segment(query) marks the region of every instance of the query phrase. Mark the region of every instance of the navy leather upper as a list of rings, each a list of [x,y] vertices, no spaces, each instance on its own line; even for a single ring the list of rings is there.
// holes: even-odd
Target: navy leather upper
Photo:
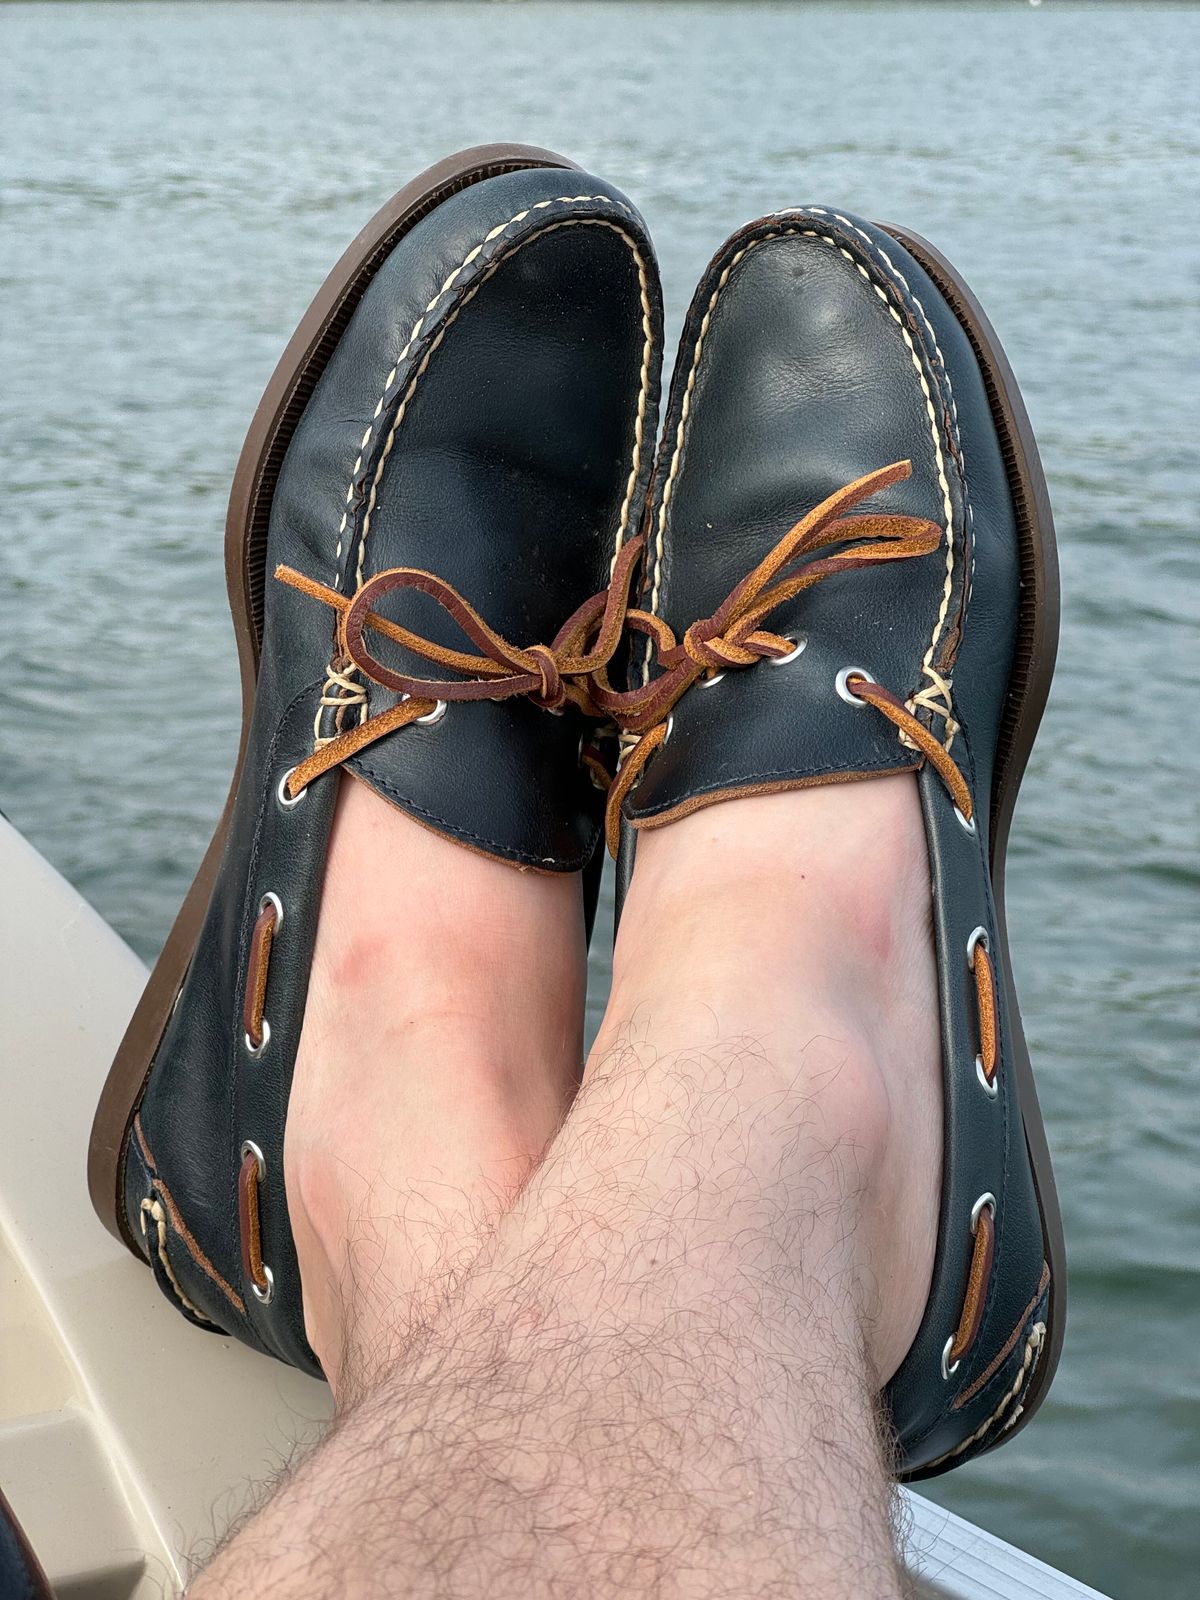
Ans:
[[[485,180],[447,199],[401,239],[375,275],[318,382],[289,446],[271,506],[264,632],[253,724],[221,871],[186,982],[153,1066],[125,1161],[126,1217],[168,1295],[185,1313],[316,1372],[304,1334],[299,1281],[283,1186],[281,1140],[303,1011],[338,772],[317,779],[292,806],[282,803],[280,780],[333,728],[334,710],[322,709],[333,648],[332,611],[269,578],[279,562],[351,594],[362,578],[398,565],[427,568],[453,584],[513,644],[547,643],[581,601],[605,586],[618,544],[637,530],[649,475],[660,359],[660,305],[654,256],[640,218],[621,194],[586,173],[536,169]],[[452,704],[437,725],[405,727],[368,748],[350,763],[355,776],[418,819],[462,843],[523,866],[570,872],[590,862],[598,841],[602,798],[578,760],[585,720],[571,707],[561,717],[515,701]],[[266,1005],[271,1040],[257,1059],[244,1046],[241,1012],[251,929],[265,893],[277,894],[285,912],[272,947]],[[236,1182],[243,1140],[263,1151],[262,1251],[275,1283],[268,1305],[254,1296],[241,1268]],[[389,595],[387,616],[447,646],[468,648],[447,616],[420,594]],[[428,663],[384,645],[388,665],[430,677]],[[395,698],[370,684],[370,713]]]
[[[807,644],[786,666],[764,662],[691,687],[674,709],[672,728],[627,800],[617,887],[622,896],[635,865],[636,828],[660,826],[686,811],[742,793],[917,768],[922,758],[883,715],[836,693],[839,672],[858,667],[914,706],[968,778],[977,807],[976,827],[965,829],[941,780],[929,766],[918,773],[933,879],[945,1084],[945,1162],[940,1236],[929,1307],[915,1345],[886,1392],[905,1474],[916,1474],[995,1437],[1015,1408],[1012,1391],[1038,1352],[1038,1318],[1045,1318],[1042,1231],[1012,1075],[1002,1067],[997,1097],[989,1097],[975,1073],[980,1023],[966,947],[979,926],[1002,965],[986,855],[992,767],[1017,630],[1020,571],[1011,491],[979,364],[959,321],[916,261],[890,237],[861,220],[813,208],[771,216],[739,232],[719,251],[696,292],[683,334],[656,473],[642,604],[665,618],[679,638],[691,622],[708,617],[793,523],[839,488],[896,460],[912,460],[912,476],[856,508],[928,518],[943,531],[939,547],[928,555],[833,575],[772,612],[763,626]],[[942,1353],[961,1316],[972,1249],[971,1210],[984,1194],[994,1195],[997,1247],[981,1332],[955,1371],[942,1377]],[[1001,982],[999,1038],[1008,1053],[1013,1023]]]

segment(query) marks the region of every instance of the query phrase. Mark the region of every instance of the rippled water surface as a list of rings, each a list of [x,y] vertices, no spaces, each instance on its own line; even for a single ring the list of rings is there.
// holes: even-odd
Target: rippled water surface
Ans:
[[[240,710],[219,548],[224,500],[242,432],[283,343],[336,254],[377,206],[414,171],[461,145],[507,137],[559,147],[627,188],[656,231],[675,326],[706,257],[741,220],[789,203],[833,203],[916,227],[955,258],[990,311],[1020,375],[1046,462],[1063,547],[1064,631],[1056,686],[1019,808],[1007,875],[1018,976],[1063,1198],[1071,1260],[1072,1313],[1061,1374],[1039,1421],[1008,1448],[933,1487],[937,1498],[1124,1600],[1197,1594],[1200,1095],[1196,1064],[1200,622],[1196,440],[1200,390],[1196,217],[1200,16],[1189,9],[1047,4],[1040,7],[541,4],[0,5],[0,430],[1,806],[148,959],[153,956],[209,836],[233,759]]]

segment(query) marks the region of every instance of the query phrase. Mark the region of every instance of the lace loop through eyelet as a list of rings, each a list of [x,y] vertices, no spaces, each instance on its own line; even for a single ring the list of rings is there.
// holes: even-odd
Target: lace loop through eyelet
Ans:
[[[277,799],[280,806],[286,810],[294,809],[302,802],[307,793],[307,788],[302,788],[294,795],[289,794],[287,787],[289,781],[296,770],[295,765],[284,772],[277,787]]]
[[[260,1188],[266,1181],[267,1165],[261,1148],[254,1140],[244,1139],[241,1145],[241,1162],[238,1179],[238,1208],[243,1272],[257,1301],[265,1307],[272,1301],[274,1287],[273,1273],[262,1259],[261,1242],[261,1203]]]
[[[855,694],[849,687],[849,680],[858,679],[873,684],[877,681],[867,670],[857,667],[846,667],[839,672],[835,681],[836,692],[843,700],[857,708],[867,708],[870,702]]]
[[[782,656],[769,656],[765,658],[768,665],[777,668],[787,666],[798,658],[806,649],[808,642],[807,635],[802,634],[788,640],[793,646],[790,652]]]

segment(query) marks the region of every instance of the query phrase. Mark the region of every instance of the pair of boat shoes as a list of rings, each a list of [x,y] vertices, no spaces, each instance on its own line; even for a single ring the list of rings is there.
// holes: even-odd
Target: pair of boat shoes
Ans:
[[[245,686],[242,747],[225,814],[115,1059],[96,1115],[89,1166],[94,1205],[186,1318],[315,1373],[283,1183],[283,1138],[339,775],[344,770],[439,834],[517,867],[583,875],[591,923],[605,834],[619,861],[618,902],[634,873],[636,833],[735,796],[912,771],[919,787],[931,867],[944,1077],[944,1184],[932,1289],[917,1339],[885,1392],[905,1479],[933,1474],[992,1447],[1030,1417],[1046,1391],[1061,1344],[1065,1274],[1053,1181],[1012,979],[1001,895],[1015,797],[1048,691],[1057,637],[1056,557],[1045,483],[1016,383],[986,317],[954,269],[919,236],[817,206],[779,212],[741,229],[713,257],[689,309],[657,451],[662,296],[646,224],[617,189],[545,150],[493,145],[452,156],[406,186],[374,217],[336,265],[288,346],[254,419],[235,476],[226,537],[229,588]]]

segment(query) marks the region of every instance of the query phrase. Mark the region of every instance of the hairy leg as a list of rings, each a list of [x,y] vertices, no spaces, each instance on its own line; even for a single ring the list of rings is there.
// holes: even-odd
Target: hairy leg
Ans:
[[[914,1333],[929,1280],[939,1182],[940,1110],[927,871],[912,780],[891,780],[723,805],[644,839],[616,959],[610,1011],[582,1091],[553,1147],[460,1283],[431,1312],[399,1361],[385,1347],[323,1444],[195,1584],[196,1600],[259,1588],[275,1594],[536,1597],[888,1597],[901,1593],[889,1526],[890,1491],[873,1398]]]

